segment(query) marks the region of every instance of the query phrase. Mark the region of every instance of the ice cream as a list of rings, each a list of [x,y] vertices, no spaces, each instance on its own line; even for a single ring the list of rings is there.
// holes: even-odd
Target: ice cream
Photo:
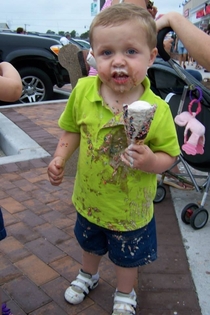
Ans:
[[[134,144],[143,144],[149,130],[154,114],[156,110],[156,105],[152,105],[147,102],[143,101],[136,101],[131,104],[130,105],[126,104],[123,105],[123,115],[125,130],[129,144],[133,143]]]

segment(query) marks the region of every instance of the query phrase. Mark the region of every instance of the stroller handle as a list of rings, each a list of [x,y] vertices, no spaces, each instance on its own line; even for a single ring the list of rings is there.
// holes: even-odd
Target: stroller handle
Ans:
[[[164,28],[158,32],[157,37],[157,46],[158,52],[161,58],[165,61],[169,61],[171,57],[170,56],[166,51],[165,52],[163,41],[164,43],[164,39],[167,33],[170,33],[168,32],[173,31],[171,27],[167,27],[165,28]]]

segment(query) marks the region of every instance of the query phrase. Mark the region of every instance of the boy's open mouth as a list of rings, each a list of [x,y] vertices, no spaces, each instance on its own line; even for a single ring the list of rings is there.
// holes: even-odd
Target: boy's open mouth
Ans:
[[[113,78],[115,82],[119,83],[123,83],[127,81],[128,77],[127,73],[123,71],[115,71],[112,75]]]

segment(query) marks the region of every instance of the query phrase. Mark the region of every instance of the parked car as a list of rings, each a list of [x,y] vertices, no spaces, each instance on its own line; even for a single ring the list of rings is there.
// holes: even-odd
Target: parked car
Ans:
[[[61,37],[63,37],[57,34],[45,33],[38,33],[39,36],[51,38],[56,39],[57,39],[59,42]]]
[[[18,102],[23,103],[30,103],[51,100],[53,96],[53,86],[56,85],[60,88],[64,85],[70,83],[70,79],[67,70],[60,65],[57,55],[61,46],[58,40],[51,38],[42,37],[40,36],[3,33],[0,33],[0,62],[5,61],[10,62],[18,71],[22,79],[23,89],[22,94]]]
[[[75,41],[81,45],[81,47],[82,45],[84,49],[90,49],[90,43],[86,40],[75,38],[74,41]]]
[[[69,39],[70,43],[75,45],[79,47],[78,48],[82,49],[86,49],[82,44],[74,39],[70,38],[72,39]]]
[[[57,34],[44,33],[40,33],[37,35],[44,37],[57,39],[60,43],[60,38],[64,36],[61,36]],[[79,49],[84,49],[84,45],[83,45],[78,41],[77,41],[74,39],[70,38],[69,40],[70,44],[74,44],[74,45],[78,46]]]

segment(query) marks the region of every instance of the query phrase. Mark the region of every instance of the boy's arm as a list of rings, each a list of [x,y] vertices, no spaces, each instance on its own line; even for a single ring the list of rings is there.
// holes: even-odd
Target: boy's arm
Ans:
[[[20,98],[22,91],[22,83],[21,78],[18,72],[17,71],[10,63],[6,62],[1,62],[0,65],[0,100],[3,101],[9,102],[18,100]]]
[[[175,162],[177,158],[178,157],[173,157],[168,154],[164,152],[158,152],[154,153],[155,157],[154,164],[153,162],[150,168],[150,172],[157,174],[160,174],[169,169]]]
[[[75,133],[64,131],[61,136],[58,143],[56,150],[54,154],[54,158],[60,156],[58,157],[62,157],[65,161],[66,162],[77,148],[78,148],[80,141],[80,135],[79,133]]]
[[[64,131],[58,143],[54,156],[53,160],[50,163],[48,167],[48,174],[51,184],[56,186],[60,184],[62,182],[64,174],[64,170],[66,162],[77,148],[78,148],[80,141],[80,134],[78,133],[73,133],[65,131]]]

